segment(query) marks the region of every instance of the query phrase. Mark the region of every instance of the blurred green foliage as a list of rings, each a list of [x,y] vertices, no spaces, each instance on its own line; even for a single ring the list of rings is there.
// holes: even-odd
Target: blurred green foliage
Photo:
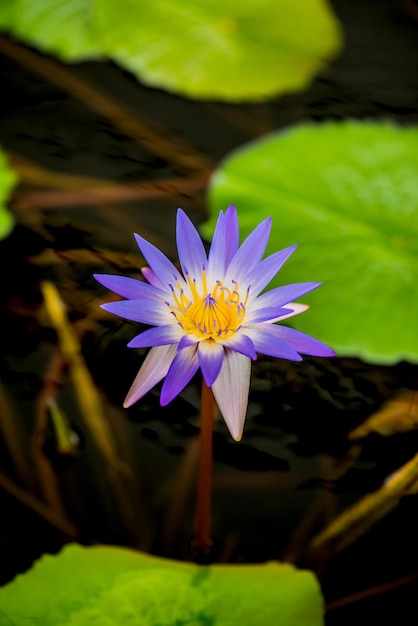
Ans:
[[[340,50],[342,42],[339,24],[325,0],[305,0],[299,3],[292,0],[195,0],[182,4],[175,0],[120,0],[116,3],[112,0],[9,0],[7,6],[0,9],[0,28],[28,43],[69,61],[105,57],[113,59],[129,70],[145,83],[191,97],[232,101],[263,100],[281,93],[305,89],[327,60]]]
[[[0,239],[4,238],[9,234],[13,227],[14,223],[14,219],[11,213],[7,209],[5,205],[13,188],[17,182],[17,176],[9,167],[5,156],[0,149]]]

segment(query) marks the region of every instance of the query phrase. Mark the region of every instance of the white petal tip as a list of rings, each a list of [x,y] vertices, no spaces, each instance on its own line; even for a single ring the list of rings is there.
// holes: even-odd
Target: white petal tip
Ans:
[[[228,424],[226,424],[229,432],[231,436],[236,442],[240,442],[243,436],[244,426],[245,425],[240,426],[239,429],[233,428],[232,430]]]
[[[310,308],[309,305],[304,304],[295,302],[289,302],[284,308],[293,310],[287,314],[274,319],[269,322],[276,322],[276,321],[280,322],[286,319],[302,313],[306,311]]]

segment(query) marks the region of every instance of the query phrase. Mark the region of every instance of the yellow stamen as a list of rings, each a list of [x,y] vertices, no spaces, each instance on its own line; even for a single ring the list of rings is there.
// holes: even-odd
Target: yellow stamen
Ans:
[[[242,324],[245,316],[246,306],[249,295],[249,287],[247,288],[244,301],[241,300],[238,283],[232,280],[231,288],[224,286],[221,281],[217,281],[211,290],[208,290],[206,270],[203,270],[200,283],[202,290],[202,294],[198,291],[196,280],[187,275],[186,280],[190,291],[187,295],[177,280],[172,287],[172,302],[168,304],[171,312],[185,332],[196,335],[200,338],[210,338],[215,340],[219,339],[223,340],[233,335]]]

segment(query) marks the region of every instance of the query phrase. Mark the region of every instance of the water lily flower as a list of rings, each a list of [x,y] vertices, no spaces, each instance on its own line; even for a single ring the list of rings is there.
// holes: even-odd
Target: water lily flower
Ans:
[[[221,413],[233,438],[238,441],[242,435],[247,408],[252,360],[257,359],[257,353],[297,361],[303,360],[300,354],[327,357],[336,354],[321,342],[299,331],[276,323],[304,311],[308,307],[292,302],[319,286],[318,282],[307,282],[278,287],[262,293],[297,246],[290,246],[263,259],[271,228],[271,217],[260,223],[240,246],[237,212],[231,205],[225,213],[220,211],[208,256],[197,231],[185,213],[179,208],[177,215],[177,245],[181,273],[160,250],[139,235],[135,235],[139,247],[149,266],[141,270],[145,281],[114,275],[95,275],[96,281],[126,299],[101,305],[103,309],[126,319],[152,326],[132,339],[127,346],[133,348],[151,348],[127,395],[124,406],[129,407],[165,377],[160,398],[161,405],[166,405],[182,391],[200,367],[205,384],[211,388]]]

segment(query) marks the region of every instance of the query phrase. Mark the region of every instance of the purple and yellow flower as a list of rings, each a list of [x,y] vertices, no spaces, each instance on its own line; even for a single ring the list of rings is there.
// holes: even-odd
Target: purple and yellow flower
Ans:
[[[220,212],[208,255],[196,229],[181,208],[177,214],[177,245],[181,273],[161,251],[140,236],[135,235],[139,247],[149,266],[141,269],[145,281],[111,275],[94,275],[97,281],[126,299],[102,305],[103,309],[126,319],[152,326],[132,339],[128,346],[134,348],[151,348],[126,397],[124,406],[128,408],[165,377],[160,396],[161,405],[166,405],[180,393],[200,367],[205,384],[211,388],[221,413],[233,438],[238,441],[242,435],[247,408],[252,360],[257,359],[257,353],[295,361],[303,360],[300,354],[327,357],[335,355],[332,350],[319,341],[299,331],[276,323],[306,310],[306,306],[292,301],[317,288],[321,283],[308,282],[282,286],[262,293],[295,249],[295,244],[263,259],[271,228],[271,218],[264,219],[239,246],[238,217],[234,206],[230,206],[225,213]]]

